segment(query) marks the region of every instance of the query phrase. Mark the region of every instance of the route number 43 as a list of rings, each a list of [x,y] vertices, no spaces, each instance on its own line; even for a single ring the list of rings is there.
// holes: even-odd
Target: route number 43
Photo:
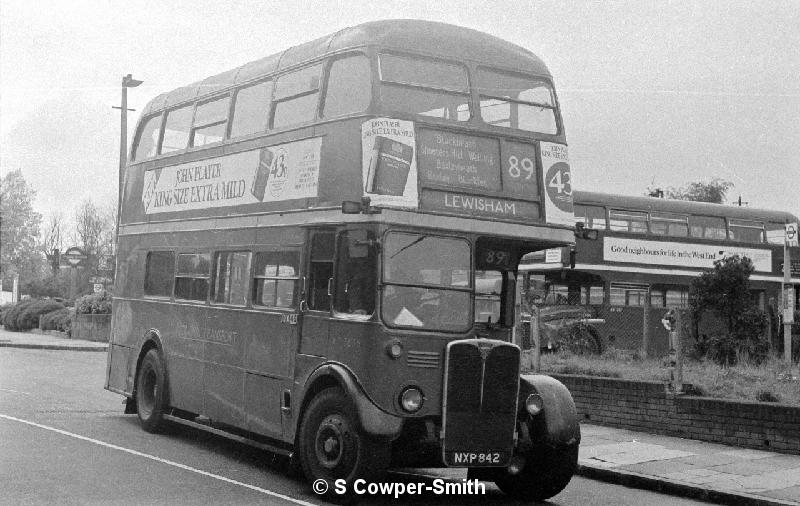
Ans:
[[[554,189],[556,194],[564,194],[568,196],[572,194],[570,175],[570,171],[556,170],[552,175],[547,183],[548,187]]]

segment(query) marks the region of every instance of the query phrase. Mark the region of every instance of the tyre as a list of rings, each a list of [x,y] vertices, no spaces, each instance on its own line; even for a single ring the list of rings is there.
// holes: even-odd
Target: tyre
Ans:
[[[560,343],[561,347],[568,349],[571,353],[581,355],[598,355],[603,353],[603,345],[602,340],[596,330],[591,327],[579,324],[571,326],[562,333],[562,337]]]
[[[526,456],[526,463],[519,473],[514,476],[506,472],[495,478],[495,483],[504,493],[518,499],[527,500],[541,501],[551,498],[563,490],[569,482],[577,469],[578,451],[578,443],[564,448],[557,449],[547,446],[541,446]]]
[[[163,416],[167,408],[167,390],[166,373],[160,353],[156,349],[152,349],[147,352],[142,361],[137,375],[136,386],[136,393],[137,413],[142,427],[145,431],[154,433],[162,429],[165,423]]]
[[[334,481],[342,478],[348,483],[347,492],[352,493],[352,483],[359,477],[373,482],[379,478],[388,466],[390,457],[390,445],[366,434],[361,430],[354,405],[340,388],[328,388],[319,393],[312,400],[304,413],[299,432],[299,455],[304,474],[310,483],[323,478],[328,484],[327,497],[337,499],[346,499],[341,495],[334,495]]]

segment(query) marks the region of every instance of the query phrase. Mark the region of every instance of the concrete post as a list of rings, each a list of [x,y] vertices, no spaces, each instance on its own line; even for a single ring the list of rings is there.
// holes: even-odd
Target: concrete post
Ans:
[[[675,369],[674,388],[674,393],[682,393],[683,389],[683,383],[682,366],[683,358],[682,351],[683,329],[683,310],[677,310],[675,316],[675,327],[674,331],[670,333],[672,338],[674,335],[674,344],[676,363]]]
[[[539,373],[541,370],[541,355],[540,322],[540,310],[538,306],[534,305],[531,309],[530,326],[530,338],[533,350],[533,363],[532,365],[534,372]]]

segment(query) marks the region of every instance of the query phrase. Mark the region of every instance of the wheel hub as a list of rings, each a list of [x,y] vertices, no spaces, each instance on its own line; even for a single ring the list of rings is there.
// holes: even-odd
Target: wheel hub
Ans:
[[[332,415],[325,418],[321,423],[317,431],[315,445],[317,460],[324,467],[330,469],[334,468],[342,461],[342,450],[344,446],[344,438],[347,432],[347,427],[345,423],[339,416]]]

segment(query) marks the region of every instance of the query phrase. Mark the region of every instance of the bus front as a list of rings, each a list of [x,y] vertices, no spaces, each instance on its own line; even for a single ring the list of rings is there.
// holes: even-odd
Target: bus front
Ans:
[[[512,342],[517,266],[524,253],[574,244],[571,180],[566,143],[552,81],[543,64],[531,54],[512,69],[508,62],[437,59],[377,48],[379,98],[375,116],[361,123],[363,194],[361,202],[344,202],[343,211],[363,214],[369,229],[339,240],[338,251],[360,258],[374,258],[375,266],[356,262],[360,273],[376,267],[376,330],[369,341],[368,363],[354,355],[347,336],[329,350],[358,376],[367,396],[386,414],[401,418],[402,426],[391,445],[393,465],[468,467],[473,477],[495,481],[504,491],[520,497],[546,499],[564,488],[575,470],[580,433],[574,405],[567,389],[549,377],[520,374],[520,348]],[[340,255],[334,276],[334,309],[337,290],[344,293],[356,286]]]

